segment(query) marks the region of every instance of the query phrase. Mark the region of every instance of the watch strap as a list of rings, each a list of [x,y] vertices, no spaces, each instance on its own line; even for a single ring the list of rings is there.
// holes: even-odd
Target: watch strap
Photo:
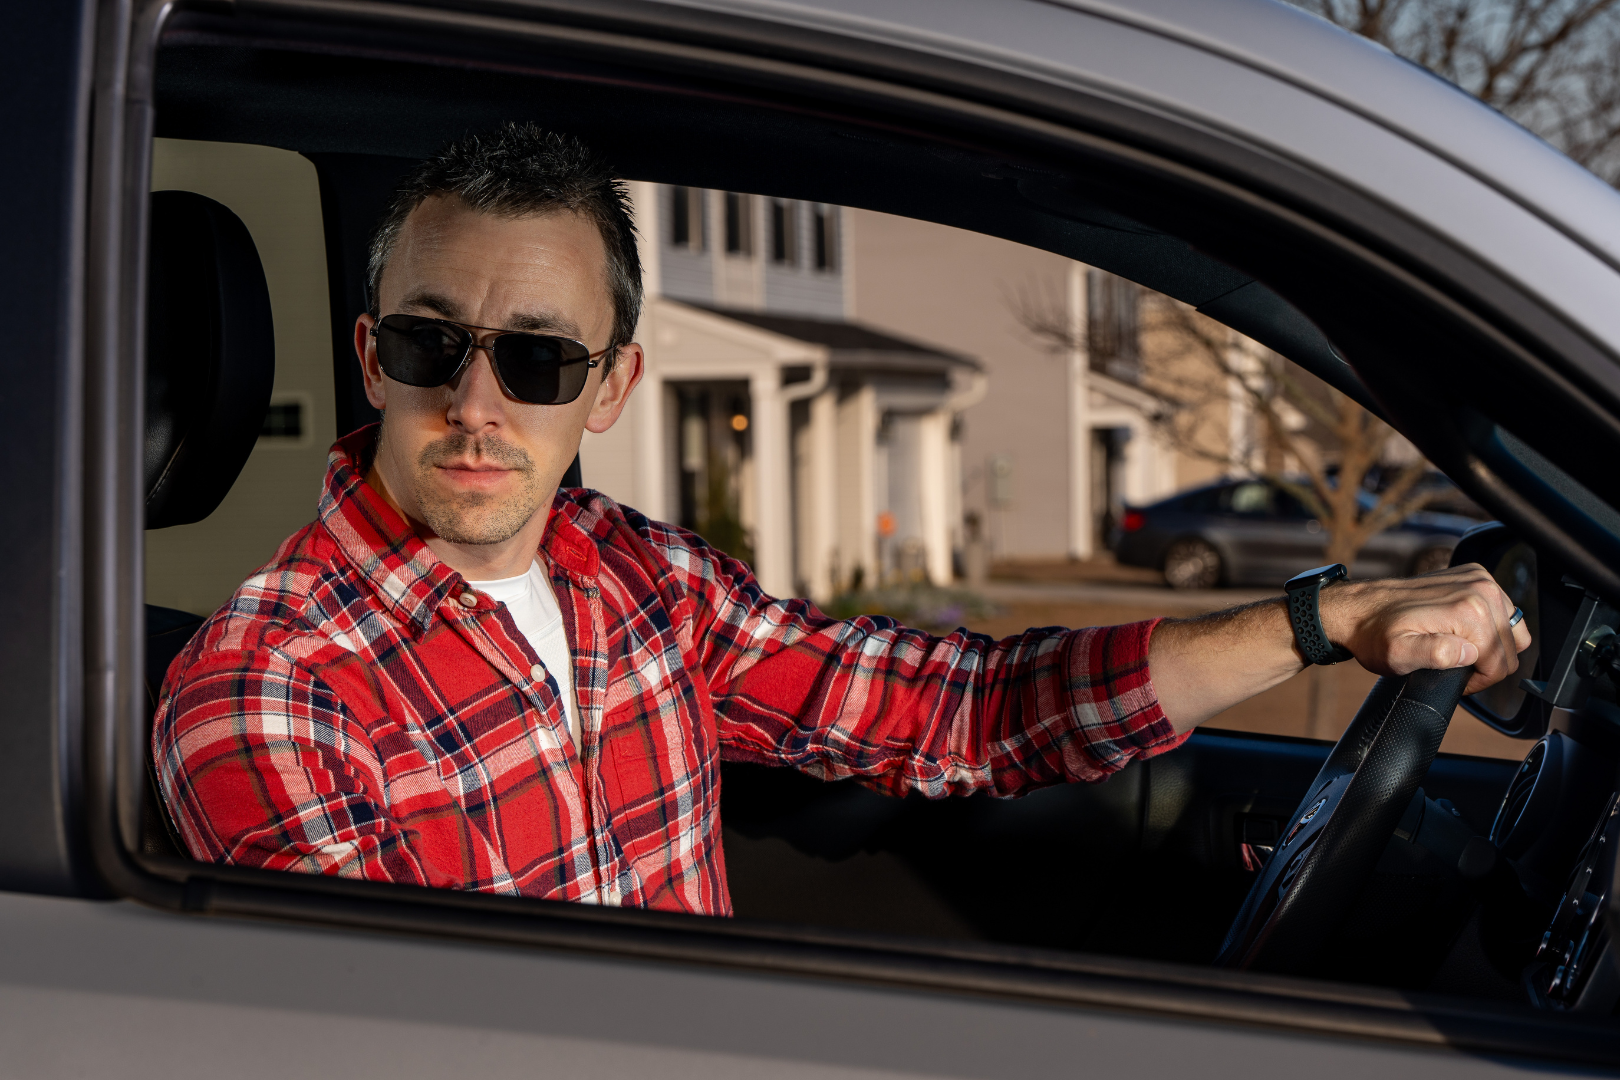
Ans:
[[[1320,620],[1320,594],[1323,587],[1347,576],[1347,569],[1342,563],[1297,575],[1285,585],[1289,618],[1296,642],[1307,665],[1330,665],[1352,659],[1353,655],[1347,648],[1331,643]]]

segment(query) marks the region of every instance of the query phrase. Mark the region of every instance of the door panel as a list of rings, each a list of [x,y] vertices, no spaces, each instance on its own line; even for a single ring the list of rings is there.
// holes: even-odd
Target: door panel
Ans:
[[[1053,786],[1013,800],[890,798],[848,782],[824,783],[787,770],[737,764],[724,766],[723,809],[728,873],[738,916],[848,929],[1114,953],[1196,963],[1209,963],[1252,878],[1242,861],[1241,844],[1288,818],[1331,747],[1323,741],[1202,730],[1175,752],[1131,765],[1105,783]],[[1476,833],[1487,831],[1515,762],[1441,756],[1423,785],[1432,798],[1449,798]]]

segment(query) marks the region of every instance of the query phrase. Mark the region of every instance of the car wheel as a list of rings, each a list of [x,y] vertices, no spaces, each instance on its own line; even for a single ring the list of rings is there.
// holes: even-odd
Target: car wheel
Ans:
[[[1420,551],[1413,559],[1410,571],[1410,576],[1417,576],[1448,567],[1451,561],[1452,549],[1446,546],[1434,546]]]
[[[1196,537],[1188,537],[1173,542],[1166,553],[1164,565],[1164,576],[1169,586],[1179,589],[1208,589],[1219,585],[1222,574],[1222,563],[1220,555],[1208,542]]]

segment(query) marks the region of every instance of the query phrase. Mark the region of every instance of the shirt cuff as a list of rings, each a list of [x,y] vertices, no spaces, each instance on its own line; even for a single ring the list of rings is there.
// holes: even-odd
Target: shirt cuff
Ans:
[[[1070,763],[1083,779],[1100,781],[1135,759],[1151,757],[1181,745],[1191,732],[1178,734],[1162,711],[1149,671],[1149,646],[1152,633],[1162,620],[1157,618],[1134,623],[1075,631],[1071,639],[1067,666],[1071,713],[1076,725],[1077,747],[1084,760]]]

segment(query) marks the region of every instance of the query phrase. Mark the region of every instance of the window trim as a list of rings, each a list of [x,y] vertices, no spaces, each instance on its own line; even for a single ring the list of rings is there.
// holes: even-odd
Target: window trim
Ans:
[[[99,26],[95,113],[90,150],[85,403],[85,745],[87,830],[94,864],[109,892],[177,912],[241,915],[480,940],[1192,1019],[1489,1053],[1512,1053],[1620,1065],[1612,1027],[1420,995],[1138,960],[898,939],[643,911],[611,909],[198,864],[136,855],[144,766],[142,660],[141,408],[146,189],[154,115],[151,90],[156,47],[165,19],[185,6],[153,2],[127,23],[109,14]],[[589,19],[569,0],[533,4],[530,22],[471,10],[441,12],[384,3],[317,5],[299,0],[267,0],[254,7],[261,14],[478,34],[504,33],[585,53],[726,72],[742,80],[815,88],[840,105],[872,100],[1021,138],[1078,148],[1266,209],[1273,218],[1349,250],[1442,306],[1457,306],[1433,285],[1336,231],[1327,205],[1357,220],[1360,235],[1415,229],[1368,202],[1363,217],[1346,193],[1307,173],[1283,183],[1281,163],[1233,144],[1111,102],[896,49],[879,50],[785,26],[676,13],[603,2]],[[1175,160],[1141,146],[1156,140],[1185,150]],[[1320,220],[1290,209],[1315,195]],[[1558,525],[1542,517],[1534,531],[1562,538]],[[693,38],[727,43],[730,52],[692,43]],[[1542,362],[1507,340],[1529,363]],[[1620,576],[1603,583],[1620,594]]]

